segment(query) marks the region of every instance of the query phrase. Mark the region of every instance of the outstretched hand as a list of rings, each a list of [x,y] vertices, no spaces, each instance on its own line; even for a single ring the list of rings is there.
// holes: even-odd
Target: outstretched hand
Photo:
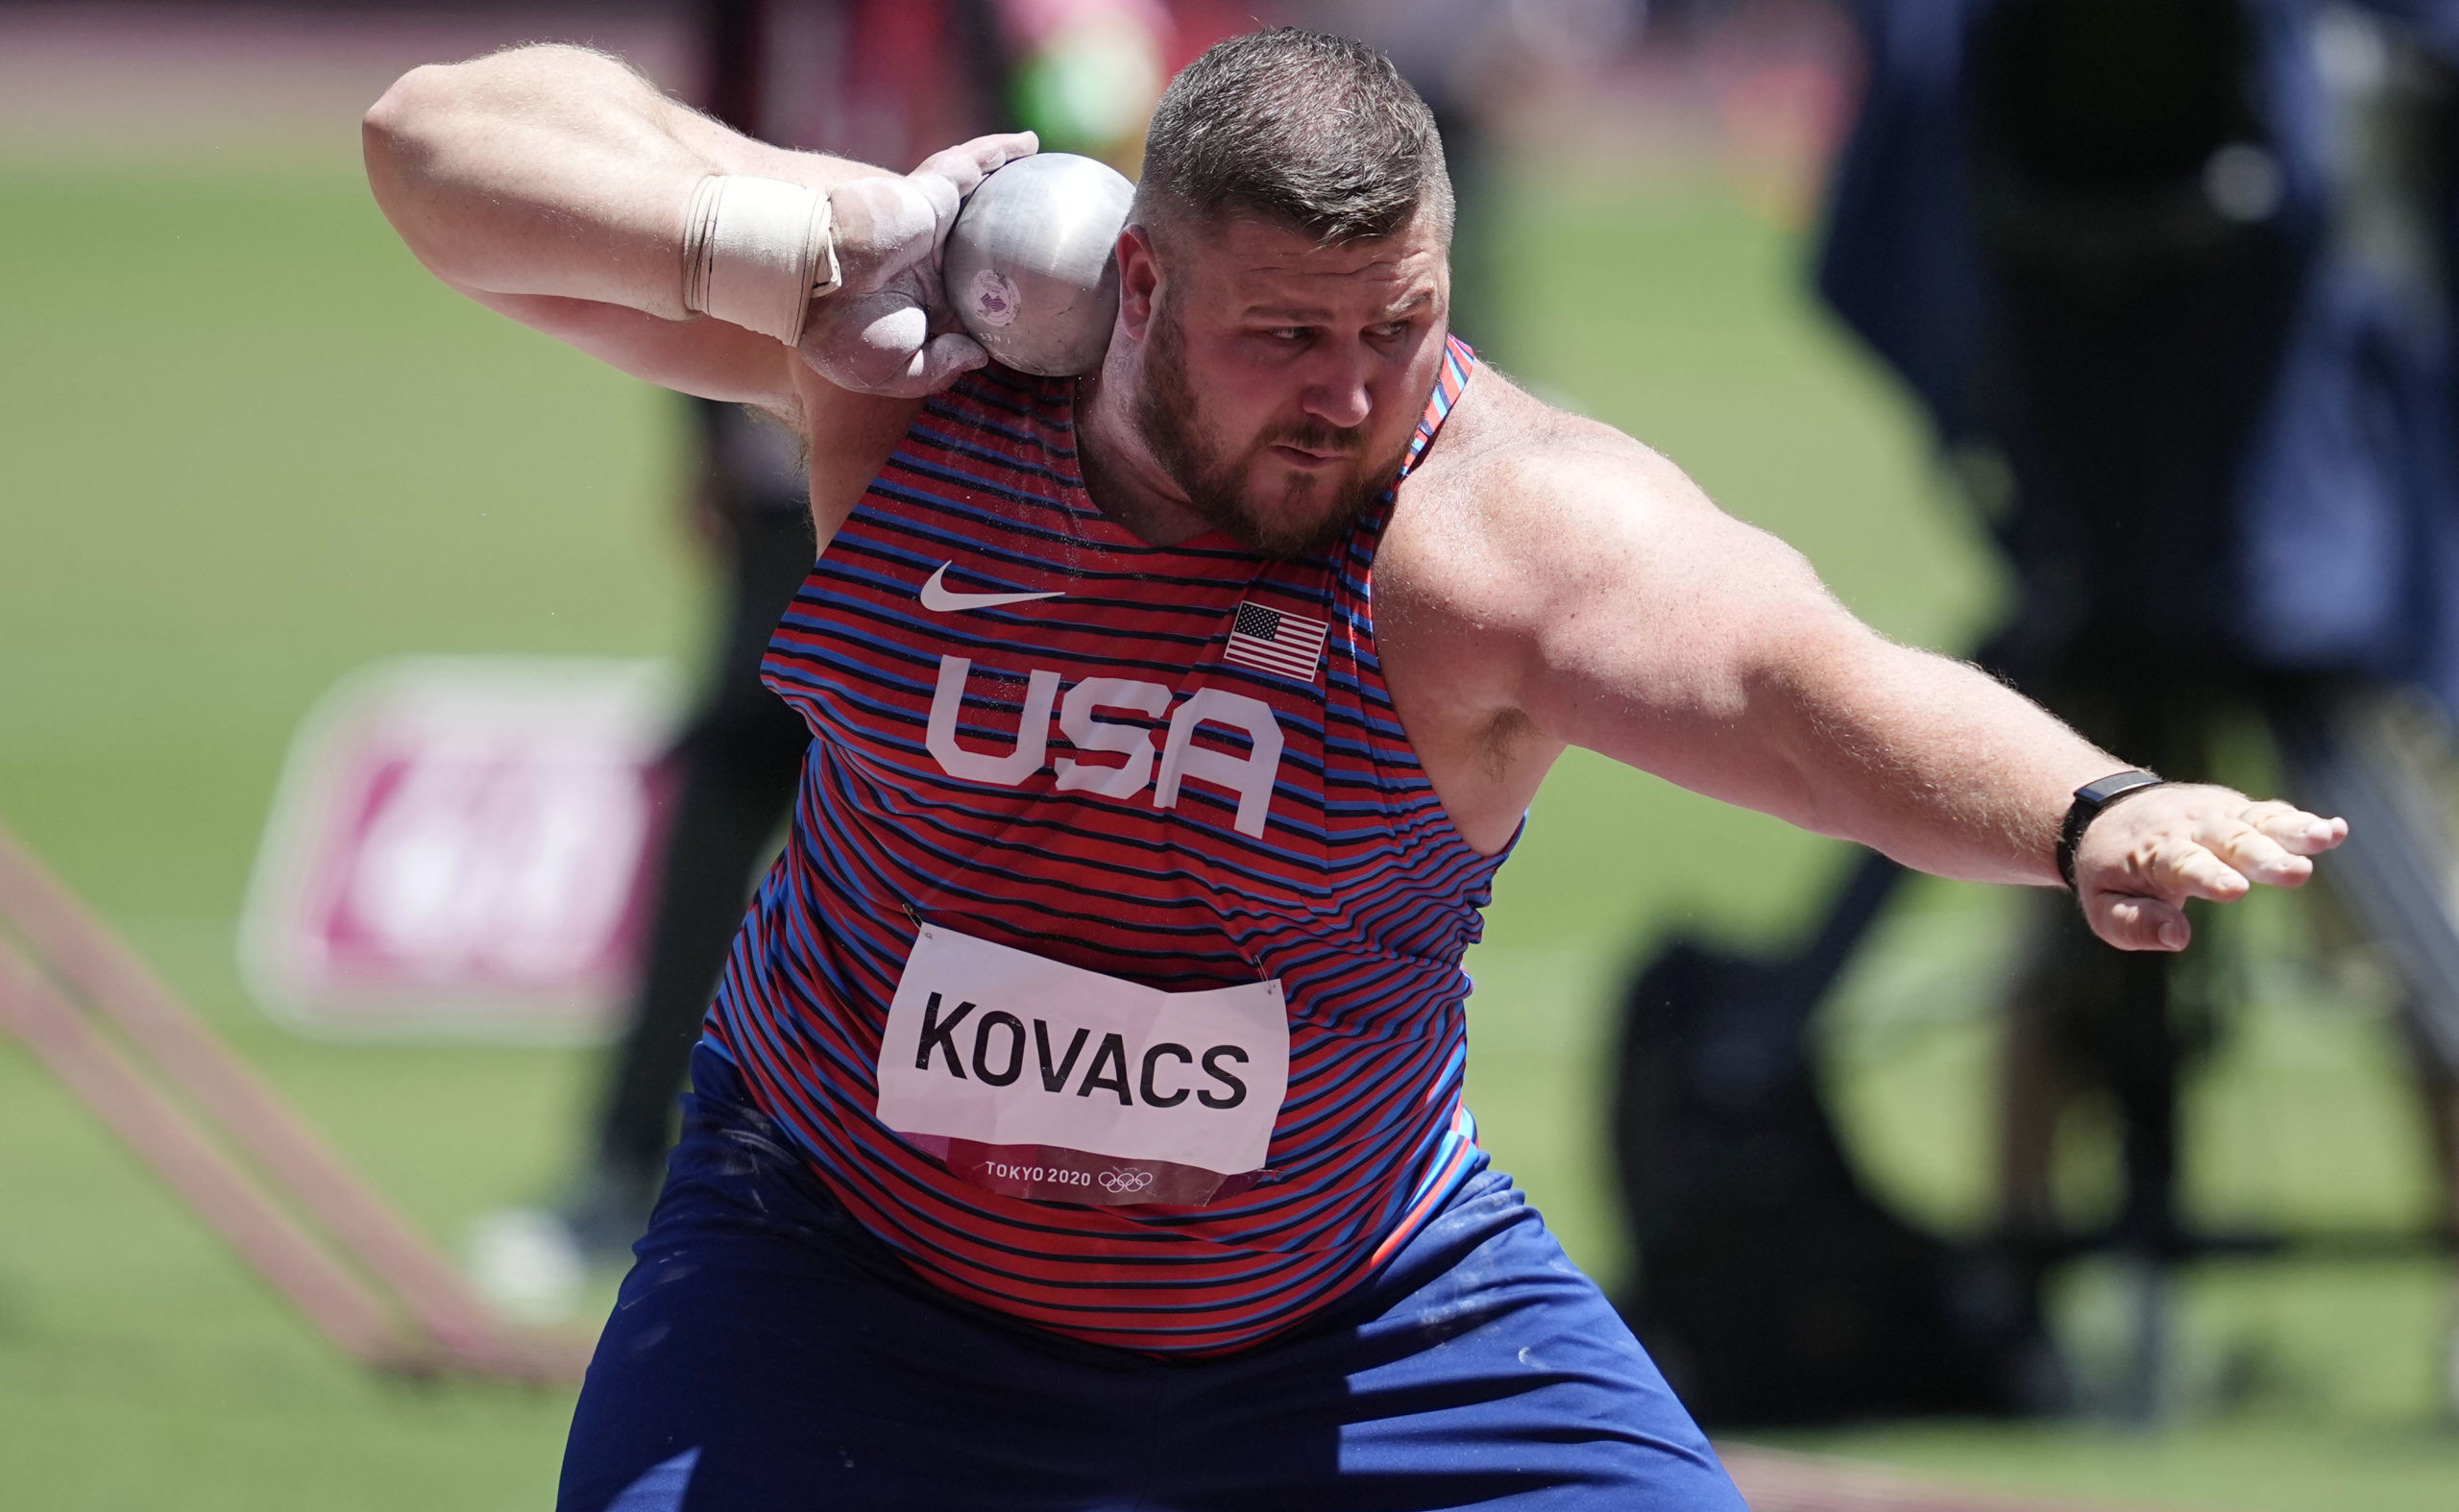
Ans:
[[[2181,906],[2190,897],[2231,902],[2258,884],[2300,887],[2313,874],[2312,857],[2340,845],[2349,832],[2345,819],[2320,817],[2280,800],[2256,801],[2225,787],[2182,784],[2148,790],[2109,806],[2085,830],[2076,855],[2076,889],[2088,923],[2098,938],[2121,949],[2176,951],[2185,948],[2192,935]]]
[[[964,197],[996,168],[1038,150],[1033,133],[983,136],[934,155],[910,175],[863,178],[840,185],[830,192],[842,286],[815,306],[798,347],[801,356],[814,370],[840,387],[863,393],[910,398],[934,393],[989,359],[982,347],[954,327],[940,285],[940,253]]]

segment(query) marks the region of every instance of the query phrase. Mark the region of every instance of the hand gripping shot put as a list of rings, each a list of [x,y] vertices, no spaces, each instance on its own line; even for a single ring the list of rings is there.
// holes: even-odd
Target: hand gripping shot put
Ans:
[[[600,55],[542,46],[405,75],[367,115],[370,180],[392,224],[433,273],[483,303],[655,383],[767,411],[808,443],[818,558],[771,640],[763,674],[814,732],[789,843],[743,918],[694,1055],[684,1135],[576,1409],[559,1496],[562,1508],[1740,1508],[1740,1496],[1643,1352],[1483,1151],[1464,1101],[1468,946],[1541,778],[1572,744],[1948,876],[2071,890],[2098,936],[2119,949],[2181,949],[2184,901],[2301,882],[2345,825],[2223,789],[2143,778],[1975,670],[1886,641],[1848,616],[1789,547],[1722,514],[1665,457],[1521,392],[1448,329],[1450,193],[1432,116],[1385,58],[1347,39],[1282,29],[1224,41],[1180,74],[1156,110],[1136,185],[1002,135],[942,151],[907,175],[767,147],[686,110]]]
[[[951,231],[943,260],[942,289],[963,327],[998,364],[1032,376],[1074,378],[1094,370],[1107,348],[1119,304],[1114,244],[1128,218],[1134,186],[1102,161],[1053,152],[1021,159],[992,173],[969,195]]]

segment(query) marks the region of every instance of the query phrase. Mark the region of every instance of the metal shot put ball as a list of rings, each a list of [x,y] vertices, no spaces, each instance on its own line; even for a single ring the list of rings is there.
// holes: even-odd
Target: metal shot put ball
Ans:
[[[1070,154],[1043,153],[1011,161],[986,177],[968,198],[948,236],[941,266],[945,293],[966,330],[1000,363],[1023,373],[1048,377],[1077,377],[1100,365],[1120,301],[1114,251],[1134,189],[1123,175],[1097,160]]]

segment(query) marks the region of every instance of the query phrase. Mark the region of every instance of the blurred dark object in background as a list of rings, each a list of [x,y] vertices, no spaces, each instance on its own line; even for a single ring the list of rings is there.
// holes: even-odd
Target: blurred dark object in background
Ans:
[[[1964,0],[1925,6],[1886,1],[1860,9],[1870,54],[1869,91],[1836,179],[1819,282],[1826,299],[1915,390],[2020,579],[2012,670],[2026,674],[2114,631],[2143,638],[2127,654],[2281,673],[2357,674],[2419,684],[2459,707],[2459,510],[2451,462],[2447,332],[2447,67],[2430,37],[2350,6],[2294,0]],[[2459,28],[2459,7],[2429,9]]]
[[[644,1227],[660,1186],[689,1055],[755,874],[790,812],[809,739],[801,719],[761,684],[759,668],[769,635],[816,556],[805,479],[792,439],[738,406],[693,399],[691,505],[700,533],[723,560],[717,631],[697,707],[667,756],[675,789],[641,982],[605,1071],[587,1162],[556,1210],[578,1255],[619,1262]],[[812,82],[809,66],[779,65],[774,7],[758,0],[707,0],[700,8],[704,78],[699,103],[718,120],[756,136],[778,130],[771,93]],[[844,27],[858,21],[849,6],[797,7]]]
[[[2288,797],[2352,821],[2352,841],[2322,873],[2397,981],[2450,1211],[2459,1211],[2459,947],[2447,771],[2459,693],[2459,480],[2450,331],[2459,4],[2290,0],[1866,0],[1855,9],[1869,53],[1867,95],[1834,183],[1820,292],[1912,387],[2014,573],[2015,613],[1979,659],[2112,750],[2179,779],[2210,776],[2215,736],[2250,716],[2271,730]],[[1910,1232],[1852,1181],[1812,1081],[1803,1035],[1818,997],[1877,912],[1890,865],[1872,857],[1835,904],[1811,954],[1782,969],[1673,945],[1633,989],[1617,1136],[1641,1252],[1630,1315],[1661,1360],[1710,1359],[1712,1341],[1757,1329],[1760,1371],[1793,1378],[1790,1389],[1702,1372],[1702,1421],[1813,1421],[1892,1411],[2043,1409],[2057,1404],[2056,1373],[2015,1341],[2037,1325],[2043,1270],[2084,1248],[2116,1250],[2135,1276],[2135,1352],[2117,1407],[2137,1421],[2157,1417],[2167,1397],[2165,1277],[2183,1258],[2284,1248],[2288,1235],[2190,1232],[2177,1211],[2179,1085],[2226,1018],[2207,926],[2194,962],[2117,954],[2096,944],[2068,898],[2043,894],[2009,1000],[2000,1109],[1999,1228],[1985,1259]],[[2122,1127],[2123,1201],[2105,1231],[2065,1232],[2049,1197],[2055,1127],[2079,1096],[2105,1097]],[[1692,1055],[1747,1042],[1765,1092],[1740,1105],[1646,1080],[1645,1046]],[[1785,1245],[1789,1182],[1796,1256],[1752,1295],[1731,1285],[1742,1213],[1763,1208],[1751,1244]],[[1927,1357],[1948,1381],[1976,1350],[1990,1368],[1955,1392],[1889,1389],[1893,1360]],[[1722,1148],[1731,1189],[1671,1163]]]
[[[1854,1175],[1803,1049],[1806,1023],[1902,872],[1874,854],[1858,866],[1839,903],[1810,944],[1790,958],[1765,961],[1684,939],[1664,950],[1628,988],[1613,1117],[1623,1197],[1632,1220],[1643,1275],[1623,1311],[1687,1406],[1707,1424],[1782,1424],[1863,1416],[1952,1413],[1999,1415],[2057,1411],[2070,1402],[2062,1370],[2041,1323],[2037,1296],[2009,1258],[1987,1248],[1948,1244],[1896,1216]]]

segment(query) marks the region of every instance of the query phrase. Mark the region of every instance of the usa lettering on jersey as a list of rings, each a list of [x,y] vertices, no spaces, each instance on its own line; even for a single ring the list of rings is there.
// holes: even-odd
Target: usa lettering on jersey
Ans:
[[[927,1282],[1060,1335],[1185,1358],[1252,1347],[1337,1298],[1425,1223],[1478,1158],[1460,1099],[1464,951],[1499,858],[1473,852],[1450,825],[1395,719],[1376,656],[1370,582],[1390,500],[1378,500],[1323,558],[1264,565],[1236,551],[1150,547],[1104,518],[1079,483],[1073,382],[1027,378],[993,366],[936,397],[820,557],[770,646],[766,675],[818,736],[790,845],[721,983],[710,1033],[847,1210]],[[1144,1038],[941,981],[913,997],[882,1061],[890,1005],[922,925],[944,926],[1160,987],[1212,986],[1286,973],[1290,1070],[1278,1089],[1226,1054],[1212,1063],[1249,1087],[1241,1108],[1204,1108],[1201,1094],[1232,1095],[1202,1063],[1218,1039],[1177,1024]],[[1004,1078],[1017,1018],[1025,1036],[1013,1095],[1122,1110],[1117,1081],[1144,1115],[1143,1064],[1152,1052],[1154,1103],[1189,1091],[1168,1113],[1230,1119],[1278,1103],[1263,1171],[1231,1172],[1203,1207],[1166,1190],[1167,1165],[1008,1134],[989,1140],[883,1128],[880,1083],[912,1078],[932,990],[954,1048],[962,1082],[937,1040],[926,1074],[946,1090],[981,1087],[973,1060]],[[1255,753],[1260,722],[1202,721],[1171,740],[1182,705],[1207,685],[1269,702],[1288,747],[1276,764]],[[1455,342],[1418,434],[1432,437],[1473,365]],[[1044,1092],[1034,1020],[1046,1020],[1056,1079],[1081,1026],[1089,1032],[1059,1092]],[[972,659],[942,698],[936,750],[924,740],[945,652]],[[964,754],[1014,765],[995,783],[954,774]],[[1227,784],[1184,759],[1190,747],[1242,764]],[[1141,874],[1134,853],[1174,850],[1187,862]],[[1176,743],[1178,787],[1164,794],[1162,760]],[[1283,666],[1251,665],[1247,650],[1290,653]],[[1281,618],[1236,622],[1242,601]]]
[[[1269,704],[1223,688],[1200,688],[1171,711],[1165,739],[1156,752],[1150,729],[1099,718],[1099,711],[1132,711],[1156,719],[1171,707],[1172,692],[1159,683],[1114,677],[1083,678],[1060,698],[1061,673],[1039,669],[1029,671],[1016,735],[1009,751],[997,754],[971,750],[959,744],[958,731],[972,666],[970,658],[942,654],[926,736],[928,751],[949,776],[1008,787],[1020,786],[1050,764],[1059,791],[1087,791],[1120,801],[1133,801],[1150,788],[1156,808],[1176,809],[1187,778],[1216,785],[1238,796],[1233,828],[1254,838],[1263,836],[1284,747],[1284,736]],[[1047,760],[1054,705],[1060,730],[1076,752],[1110,752],[1124,758],[1119,766],[1081,764],[1073,755]],[[1209,723],[1245,734],[1251,746],[1243,756],[1195,743],[1198,727]]]

